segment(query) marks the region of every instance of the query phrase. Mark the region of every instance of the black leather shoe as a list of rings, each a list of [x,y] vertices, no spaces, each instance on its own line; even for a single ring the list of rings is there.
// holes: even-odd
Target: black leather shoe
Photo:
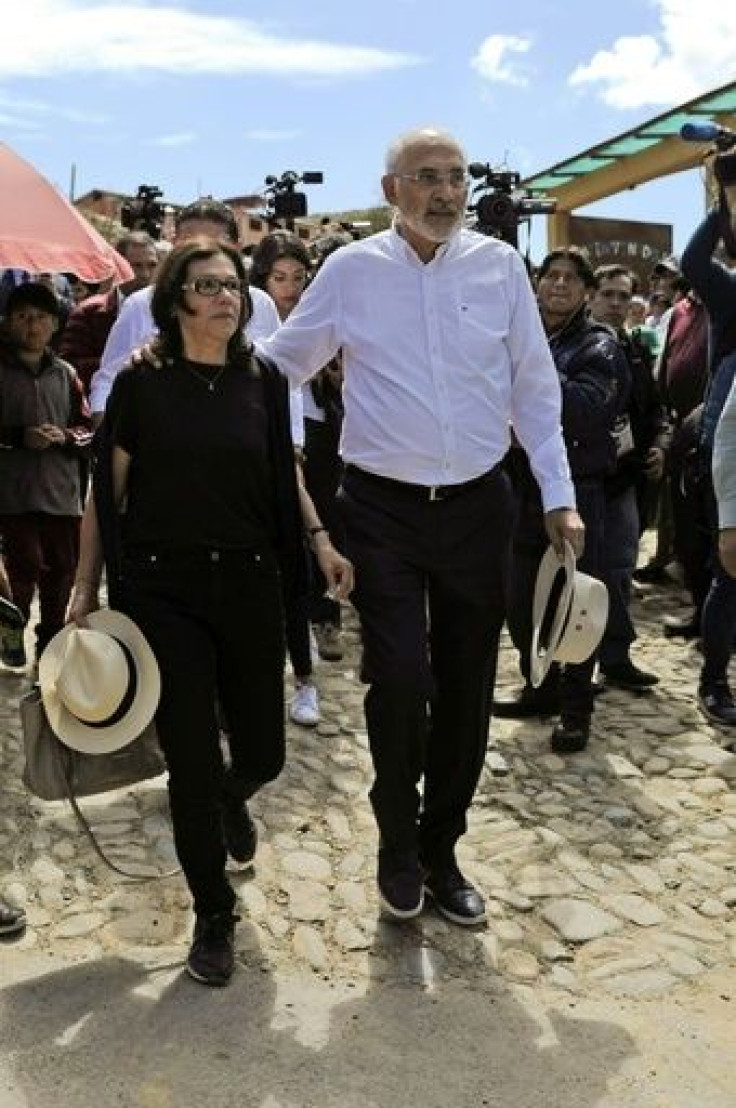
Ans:
[[[396,920],[408,920],[420,915],[424,905],[423,877],[417,853],[411,851],[401,852],[380,848],[378,858],[378,873],[377,877],[381,907],[387,915]]]
[[[256,853],[257,843],[257,829],[245,803],[226,796],[223,801],[222,816],[223,835],[228,852],[233,859],[239,863],[244,865],[252,862]]]
[[[649,689],[658,684],[659,680],[657,675],[645,671],[636,666],[631,660],[627,660],[617,663],[601,664],[600,670],[608,684],[628,690],[639,691]]]
[[[698,638],[701,632],[700,625],[700,617],[697,612],[687,616],[676,616],[672,615],[664,616],[662,623],[663,634],[667,637],[681,637],[688,640]]]
[[[556,691],[547,689],[537,689],[530,685],[526,685],[520,691],[516,698],[509,700],[503,700],[493,699],[493,713],[497,718],[506,719],[522,719],[536,716],[543,717],[557,714],[559,710],[559,699]]]
[[[483,923],[486,919],[485,902],[478,890],[467,880],[454,862],[434,867],[428,871],[424,881],[425,892],[429,895],[438,911],[447,919],[462,926],[471,926]]]
[[[729,726],[736,726],[736,705],[727,682],[720,682],[707,686],[703,686],[699,689],[697,698],[700,709],[707,718],[718,724]]]
[[[17,934],[21,932],[25,929],[27,921],[25,911],[0,901],[0,935],[4,936]]]
[[[565,754],[581,752],[587,747],[590,730],[590,719],[586,716],[563,715],[560,722],[553,731],[550,741],[551,749],[557,754]]]
[[[235,923],[239,920],[239,916],[227,912],[206,916],[197,916],[193,940],[186,963],[187,973],[196,980],[211,987],[221,987],[226,985],[232,976],[235,965],[234,938]]]
[[[645,565],[633,571],[633,579],[638,582],[644,584],[663,584],[671,581],[667,574],[664,566],[654,562],[650,562]]]

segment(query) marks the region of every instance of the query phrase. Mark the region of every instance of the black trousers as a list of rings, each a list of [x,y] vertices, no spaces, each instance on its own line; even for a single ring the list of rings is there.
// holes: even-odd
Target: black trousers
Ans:
[[[284,763],[285,745],[283,677],[284,639],[280,578],[274,557],[269,553],[203,551],[174,557],[147,554],[127,557],[124,563],[123,606],[148,639],[160,667],[162,690],[155,722],[169,772],[169,797],[176,850],[198,914],[206,915],[233,910],[235,895],[225,873],[226,855],[221,822],[223,795],[245,800],[278,775]],[[216,709],[219,697],[229,723],[230,767],[225,772]]]
[[[370,686],[365,699],[366,721],[376,777],[370,795],[383,847],[397,851],[419,851],[427,865],[449,858],[466,827],[466,815],[484,762],[500,631],[504,620],[504,599],[512,509],[508,477],[498,466],[486,481],[451,498],[432,502],[419,500],[414,492],[379,485],[349,468],[338,497],[345,530],[346,553],[355,565],[356,583],[353,599],[360,617],[364,650],[364,679]],[[425,777],[421,806],[418,784]]]

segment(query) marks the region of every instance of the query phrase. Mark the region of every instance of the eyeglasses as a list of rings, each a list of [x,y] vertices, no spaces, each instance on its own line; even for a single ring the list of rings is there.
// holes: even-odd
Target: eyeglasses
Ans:
[[[243,296],[247,289],[247,283],[236,278],[226,278],[222,279],[212,276],[201,276],[181,286],[182,290],[194,292],[205,297],[215,297],[223,290],[237,296]]]
[[[434,189],[446,183],[452,188],[460,190],[468,187],[470,180],[465,171],[458,169],[451,170],[446,173],[441,173],[432,169],[422,169],[414,173],[396,173],[392,175],[398,179],[411,181],[426,189]]]

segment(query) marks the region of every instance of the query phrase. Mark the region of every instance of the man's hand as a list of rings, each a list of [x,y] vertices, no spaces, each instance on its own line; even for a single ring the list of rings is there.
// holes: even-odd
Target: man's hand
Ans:
[[[161,369],[163,365],[163,361],[153,352],[152,343],[147,343],[141,347],[134,349],[131,355],[131,363],[137,367],[147,363],[157,369]]]
[[[584,550],[585,536],[585,526],[577,511],[569,508],[559,508],[547,512],[544,517],[545,527],[550,542],[554,548],[560,561],[564,561],[565,553],[564,544],[566,539],[570,544],[576,560],[580,558]]]
[[[41,430],[50,438],[52,445],[64,445],[66,441],[66,435],[64,429],[56,425],[49,423],[41,425]]]
[[[665,451],[658,447],[650,448],[645,457],[644,466],[645,476],[652,481],[657,481],[661,479],[664,473],[665,463]]]

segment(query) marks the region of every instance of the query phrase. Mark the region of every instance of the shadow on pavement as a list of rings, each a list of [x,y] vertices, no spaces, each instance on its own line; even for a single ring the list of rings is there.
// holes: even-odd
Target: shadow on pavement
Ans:
[[[49,973],[4,989],[1,1002],[3,1028],[0,1103],[35,1108],[106,1108],[113,1105],[140,1108],[400,1108],[407,1106],[469,1108],[594,1108],[635,1051],[629,1034],[616,1025],[542,1010],[538,998],[511,990],[490,974],[484,988],[472,988],[462,976],[433,974],[421,928],[378,928],[374,974],[363,993],[346,982],[332,984],[312,974],[277,978],[265,966],[251,934],[246,963],[242,961],[229,989],[208,991],[187,978],[178,966],[152,970],[123,959],[110,958]],[[480,957],[479,936],[463,933],[452,940],[465,961]]]

